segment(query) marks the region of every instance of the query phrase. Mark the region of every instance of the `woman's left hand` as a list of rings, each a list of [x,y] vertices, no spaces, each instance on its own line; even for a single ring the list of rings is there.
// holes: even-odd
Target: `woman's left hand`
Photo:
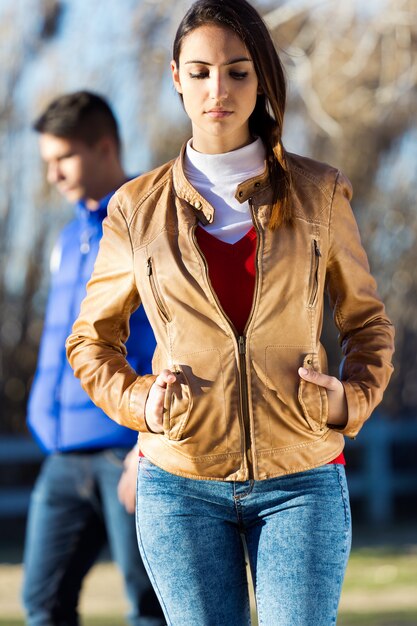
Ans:
[[[117,489],[119,501],[123,504],[127,512],[131,514],[135,513],[136,497],[136,484],[138,468],[139,454],[139,449],[136,445],[126,456],[124,460],[124,470],[119,481]]]
[[[324,374],[311,369],[300,367],[298,370],[300,377],[307,382],[323,387],[327,390],[328,400],[328,424],[340,427],[346,425],[348,416],[347,405],[344,388],[340,380],[335,377]]]

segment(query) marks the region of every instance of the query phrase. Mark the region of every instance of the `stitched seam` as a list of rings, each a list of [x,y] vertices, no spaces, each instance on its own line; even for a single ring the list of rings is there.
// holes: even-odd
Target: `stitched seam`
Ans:
[[[131,220],[126,220],[130,228],[131,223],[141,206],[153,193],[157,191],[168,183],[172,173],[172,165],[163,178],[142,196],[139,199],[134,205],[130,219]]]
[[[153,586],[158,596],[159,601],[164,610],[165,616],[169,616],[168,611],[157,583],[152,570],[144,548],[142,537],[140,530],[140,525],[138,521],[136,525],[138,543],[142,549],[142,559],[147,565],[147,569],[149,577],[152,581]],[[171,621],[168,617],[169,624]]]
[[[332,225],[334,209],[334,201],[336,193],[336,189],[340,178],[341,173],[338,169],[334,184],[330,207],[328,229],[328,237],[330,244],[330,251],[332,244]],[[338,325],[341,333],[343,333],[344,329],[344,317],[340,308],[338,300],[337,298],[334,305],[334,315]]]
[[[132,294],[128,299],[125,304],[120,314],[114,322],[113,326],[113,330],[117,333],[118,340],[121,341],[121,321],[125,318],[125,313],[130,312],[130,303],[134,301],[135,297],[135,294]],[[127,235],[130,243],[131,251],[132,269],[132,273],[134,276],[134,253],[132,241],[129,228],[127,222],[126,218],[118,205],[117,210],[122,218],[126,226]],[[132,279],[131,284],[135,289],[136,287],[135,283]],[[139,299],[140,301],[140,297],[138,293]]]
[[[314,218],[310,218],[302,214],[297,211],[295,211],[295,218],[308,224],[317,224],[322,225],[327,227],[328,225],[328,220],[324,219],[320,219],[319,217]]]
[[[223,413],[225,417],[225,426],[226,446],[227,452],[223,454],[229,455],[229,443],[228,432],[229,430],[228,425],[228,421],[225,400],[226,396],[225,389],[225,378],[223,365],[221,357],[221,351],[217,348],[208,348],[208,349],[191,352],[184,353],[175,355],[175,361],[178,362],[182,357],[187,356],[191,356],[205,353],[209,352],[213,352],[217,353],[220,369],[222,381],[223,395]],[[171,341],[171,336],[169,332],[170,343],[171,357],[173,360],[173,347]]]
[[[327,191],[327,187],[321,184],[321,180],[308,172],[304,169],[297,165],[292,162],[291,168],[295,170],[306,179],[315,184],[315,185],[328,200],[331,200],[332,195]],[[336,169],[337,174],[339,173]]]

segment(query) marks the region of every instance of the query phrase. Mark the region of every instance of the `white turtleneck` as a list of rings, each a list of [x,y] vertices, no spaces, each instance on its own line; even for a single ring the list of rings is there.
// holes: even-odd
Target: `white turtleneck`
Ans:
[[[235,198],[236,189],[239,184],[264,172],[265,168],[265,150],[261,139],[257,138],[251,144],[230,152],[218,154],[205,154],[195,151],[191,145],[192,139],[187,143],[184,164],[185,175],[189,181],[202,196],[215,208],[214,222],[203,227],[212,235],[225,242],[233,244],[244,236],[251,228],[253,224],[248,201],[241,203]]]

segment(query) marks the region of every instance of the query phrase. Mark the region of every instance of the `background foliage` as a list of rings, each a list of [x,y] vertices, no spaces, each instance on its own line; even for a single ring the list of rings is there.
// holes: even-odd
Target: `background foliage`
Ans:
[[[52,97],[64,92],[88,87],[109,97],[121,124],[127,170],[132,173],[142,171],[173,157],[189,132],[188,122],[171,87],[169,72],[170,49],[175,29],[190,2],[182,0],[88,0],[20,0],[3,0],[0,7],[0,286],[0,433],[23,431],[25,404],[35,366],[48,282],[48,264],[52,243],[59,229],[71,215],[71,209],[46,186],[31,122]],[[290,87],[285,137],[285,147],[339,166],[351,179],[355,189],[354,208],[378,287],[397,328],[396,371],[383,405],[390,420],[405,415],[415,419],[417,412],[417,363],[415,357],[417,345],[417,246],[417,216],[415,205],[417,186],[417,0],[372,0],[365,5],[358,0],[347,0],[342,3],[331,0],[257,1],[257,5],[271,29],[287,69]],[[335,332],[326,329],[326,341],[332,346]],[[333,346],[330,356],[336,364],[339,352]]]

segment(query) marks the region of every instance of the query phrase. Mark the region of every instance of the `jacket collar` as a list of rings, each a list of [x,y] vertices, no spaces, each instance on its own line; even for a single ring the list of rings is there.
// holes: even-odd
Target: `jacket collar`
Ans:
[[[173,183],[177,196],[187,202],[192,208],[198,220],[205,225],[213,222],[214,216],[214,209],[210,203],[190,184],[185,175],[184,170],[184,161],[186,146],[186,142],[182,147],[181,151],[173,166]],[[268,170],[265,163],[265,171],[260,175],[247,180],[238,185],[235,194],[236,199],[241,203],[245,202],[250,198],[255,199],[270,187]],[[276,155],[283,164],[282,149],[280,145],[276,147]]]
[[[86,205],[84,199],[79,201],[76,206],[76,212],[79,218],[85,221],[94,223],[103,221],[107,214],[107,207],[110,200],[114,192],[113,190],[99,201],[99,205],[96,210],[92,210],[88,209]]]

